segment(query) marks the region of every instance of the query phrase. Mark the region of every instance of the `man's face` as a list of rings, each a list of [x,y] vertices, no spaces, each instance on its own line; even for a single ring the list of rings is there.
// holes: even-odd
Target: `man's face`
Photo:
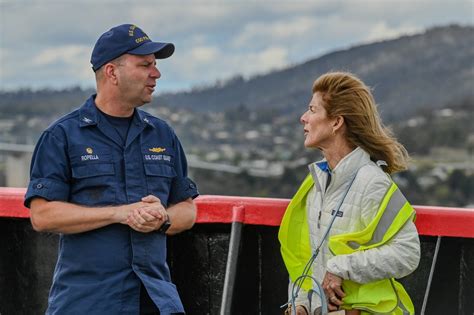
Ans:
[[[118,66],[118,86],[125,101],[126,101],[135,106],[141,106],[152,101],[152,94],[156,85],[156,80],[160,78],[161,74],[156,66],[156,60],[154,54],[141,56],[137,55],[125,54],[120,62]]]

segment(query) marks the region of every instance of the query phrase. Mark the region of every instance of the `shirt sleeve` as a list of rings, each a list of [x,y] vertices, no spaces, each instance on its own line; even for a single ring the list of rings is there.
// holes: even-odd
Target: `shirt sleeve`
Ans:
[[[67,154],[66,142],[65,135],[59,127],[54,129],[45,131],[41,136],[35,148],[32,159],[30,169],[30,180],[25,197],[24,204],[26,207],[30,207],[31,200],[37,197],[43,198],[49,201],[68,201],[70,189],[69,183],[70,179],[70,173],[69,160]]]
[[[185,200],[189,198],[196,198],[199,194],[197,186],[187,175],[187,162],[185,154],[181,144],[177,137],[173,132],[174,138],[174,148],[176,156],[175,159],[175,165],[174,165],[177,176],[173,179],[170,193],[169,202],[175,204]]]

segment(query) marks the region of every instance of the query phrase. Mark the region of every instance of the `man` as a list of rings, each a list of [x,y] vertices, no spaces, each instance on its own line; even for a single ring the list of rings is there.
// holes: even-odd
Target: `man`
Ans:
[[[162,59],[170,57],[174,51],[174,44],[154,42],[139,28],[133,25],[125,24],[113,28],[99,38],[92,52],[91,63],[96,76],[97,94],[90,97],[83,106],[55,122],[43,133],[36,146],[31,165],[31,179],[25,198],[25,205],[31,208],[31,221],[35,230],[60,233],[59,254],[49,298],[48,314],[166,314],[185,313],[176,288],[171,282],[169,269],[166,262],[166,236],[191,228],[194,223],[196,210],[193,200],[198,194],[196,186],[187,176],[187,163],[181,144],[172,129],[164,121],[136,108],[151,101],[156,82],[161,75],[156,66],[156,58]]]

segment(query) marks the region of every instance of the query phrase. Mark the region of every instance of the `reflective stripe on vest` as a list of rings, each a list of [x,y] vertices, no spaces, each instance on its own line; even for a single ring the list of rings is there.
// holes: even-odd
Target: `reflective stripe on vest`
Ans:
[[[368,246],[380,243],[386,233],[389,229],[390,225],[394,222],[396,216],[399,212],[407,203],[407,201],[401,192],[396,185],[392,185],[392,186],[388,192],[392,194],[384,211],[379,221],[373,234],[371,239],[364,245]],[[353,241],[349,242],[349,246],[354,249],[358,249],[361,245],[357,243]]]
[[[414,216],[414,210],[398,188],[396,184],[392,182],[381,203],[374,219],[368,224],[366,228],[361,231],[333,236],[329,238],[329,248],[335,255],[350,254],[356,251],[369,249],[384,244],[394,236],[403,226],[408,220]]]

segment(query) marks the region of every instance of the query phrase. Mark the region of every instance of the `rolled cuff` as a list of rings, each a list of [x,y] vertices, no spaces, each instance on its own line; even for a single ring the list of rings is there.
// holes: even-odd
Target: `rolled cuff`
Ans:
[[[172,193],[169,199],[169,202],[175,204],[179,202],[183,201],[189,198],[195,199],[199,194],[197,186],[191,179],[187,177],[179,178],[174,180]]]
[[[25,197],[24,206],[29,208],[32,199],[36,197],[44,198],[49,201],[68,201],[70,189],[69,185],[65,183],[59,181],[43,178],[35,179],[30,181]]]

